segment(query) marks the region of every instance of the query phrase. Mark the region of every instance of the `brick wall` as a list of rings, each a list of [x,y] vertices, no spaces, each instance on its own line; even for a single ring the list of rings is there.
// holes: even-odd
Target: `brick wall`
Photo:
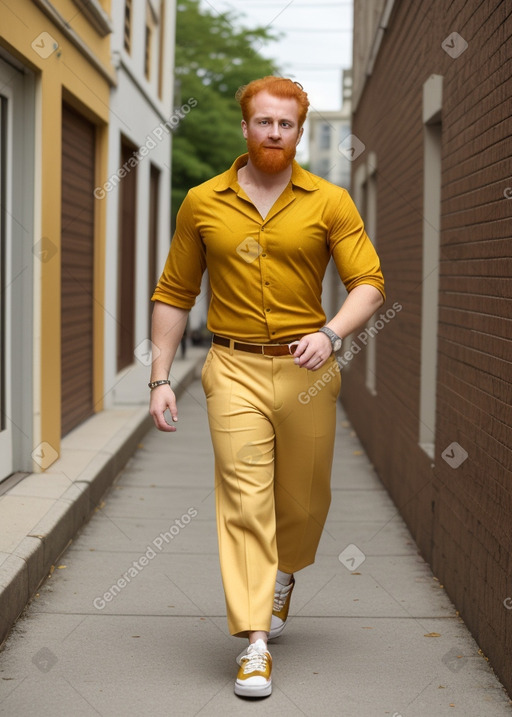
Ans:
[[[353,133],[365,143],[367,149],[354,163],[354,171],[372,150],[377,156],[377,245],[385,275],[388,298],[385,309],[397,301],[404,307],[377,336],[377,395],[366,391],[364,350],[355,357],[343,381],[342,400],[381,478],[394,499],[419,546],[507,689],[512,693],[512,611],[503,604],[512,594],[512,248],[511,231],[512,201],[503,194],[512,184],[510,99],[512,67],[512,5],[505,1],[457,0],[453,2],[397,0],[374,69],[368,80],[354,116]],[[433,460],[418,446],[422,300],[423,150],[422,86],[432,73],[443,76],[441,218],[435,456]],[[455,30],[469,45],[459,57],[453,59],[440,45]],[[454,441],[468,452],[468,459],[454,469],[440,455]]]

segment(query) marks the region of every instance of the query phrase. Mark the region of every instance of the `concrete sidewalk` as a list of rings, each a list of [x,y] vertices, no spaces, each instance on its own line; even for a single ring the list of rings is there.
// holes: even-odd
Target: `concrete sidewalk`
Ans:
[[[114,401],[114,407],[105,409],[86,420],[62,439],[59,457],[52,446],[44,442],[31,453],[35,464],[44,471],[30,474],[15,474],[0,483],[0,644],[4,641],[14,623],[49,572],[55,562],[91,515],[105,493],[136,449],[139,441],[153,424],[148,412],[148,366],[136,360],[109,391]],[[190,347],[185,358],[180,355],[174,363],[171,374],[172,385],[178,396],[195,378],[203,363],[207,351],[205,347]]]
[[[252,714],[363,717],[428,717],[460,714],[466,717],[500,717],[512,714],[510,701],[442,589],[418,553],[407,529],[375,475],[340,408],[333,475],[333,501],[315,565],[297,574],[289,624],[281,637],[272,644],[274,694],[263,702],[242,700],[234,696],[235,657],[247,643],[228,635],[218,561],[214,513],[213,462],[202,389],[198,381],[190,385],[179,401],[178,433],[164,436],[152,428],[96,513],[77,537],[17,623],[0,656],[0,715],[23,717],[30,715],[89,717],[228,715]]]

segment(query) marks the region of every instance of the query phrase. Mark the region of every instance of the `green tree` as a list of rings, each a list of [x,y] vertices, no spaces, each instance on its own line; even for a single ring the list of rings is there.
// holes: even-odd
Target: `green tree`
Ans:
[[[244,152],[246,147],[240,128],[240,108],[235,98],[236,89],[256,78],[276,73],[277,69],[275,62],[261,56],[260,51],[266,42],[278,38],[266,28],[246,29],[241,24],[241,15],[232,12],[216,13],[200,7],[199,0],[179,0],[177,10],[175,72],[177,94],[175,103],[178,108],[193,97],[198,103],[180,123],[174,134],[172,157],[172,209],[173,219],[188,189],[227,169],[236,156]]]

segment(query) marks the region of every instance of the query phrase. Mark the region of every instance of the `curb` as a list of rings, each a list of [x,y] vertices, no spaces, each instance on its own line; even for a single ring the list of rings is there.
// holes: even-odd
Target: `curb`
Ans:
[[[59,558],[79,531],[92,516],[105,493],[136,450],[140,441],[154,424],[146,407],[139,410],[131,419],[120,435],[114,436],[102,450],[98,452],[77,480],[54,503],[46,514],[0,565],[0,648],[8,637],[12,628]],[[204,360],[204,356],[193,363],[173,389],[178,398],[194,380]]]

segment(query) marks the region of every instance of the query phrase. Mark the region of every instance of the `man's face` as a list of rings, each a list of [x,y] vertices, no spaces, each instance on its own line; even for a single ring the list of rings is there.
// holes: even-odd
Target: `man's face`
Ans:
[[[287,168],[291,163],[295,155],[297,146],[302,136],[303,130],[298,123],[299,105],[295,99],[290,99],[275,97],[262,90],[251,99],[251,116],[247,123],[242,119],[242,128],[247,144],[250,160],[258,170],[271,174],[276,174]]]

